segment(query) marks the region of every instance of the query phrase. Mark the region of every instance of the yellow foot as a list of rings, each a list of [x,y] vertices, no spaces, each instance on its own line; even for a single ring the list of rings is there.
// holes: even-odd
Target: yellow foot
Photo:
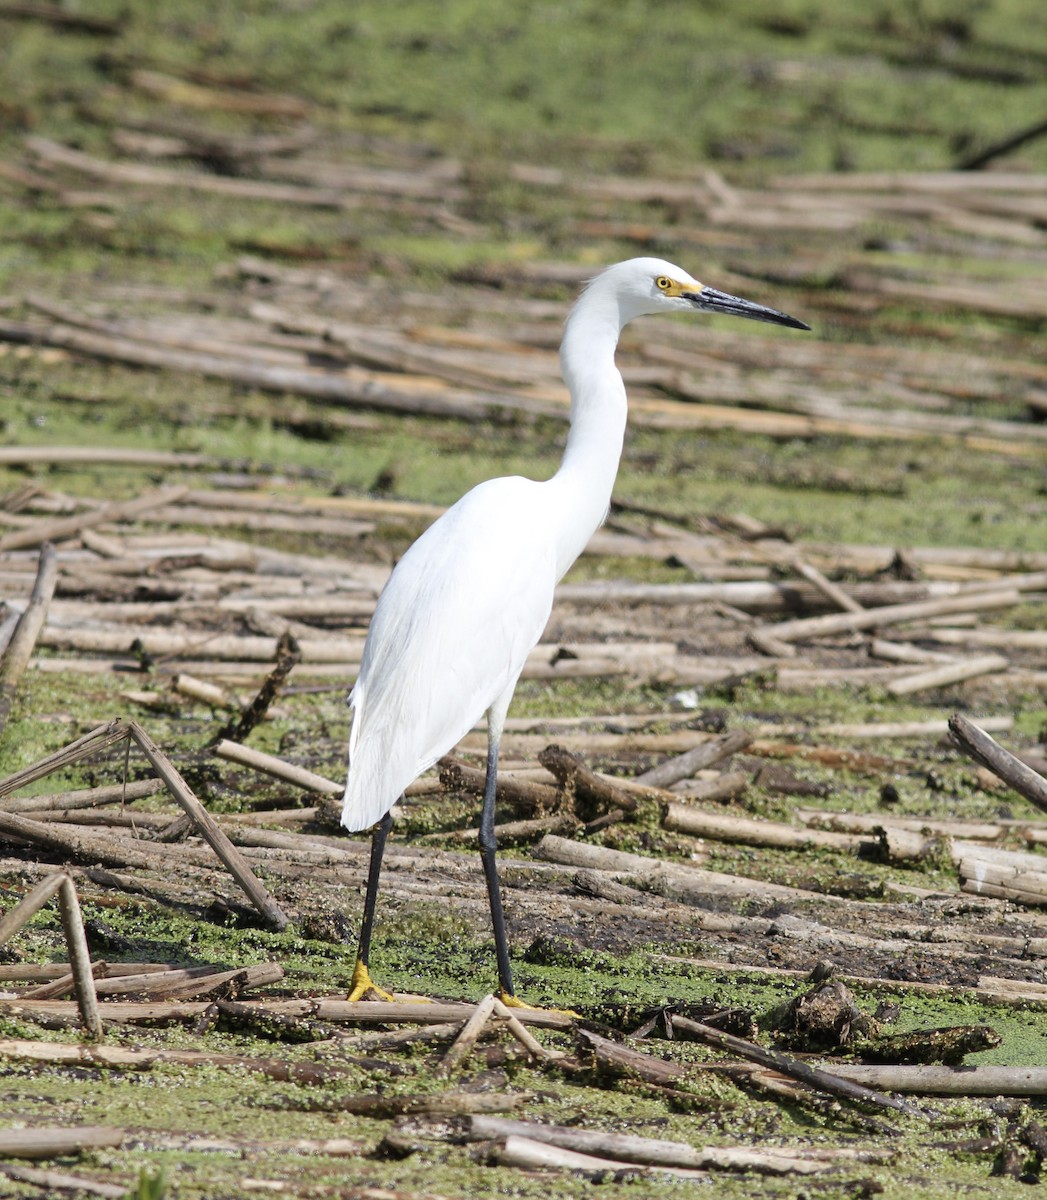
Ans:
[[[529,1005],[514,994],[508,993],[501,989],[496,994],[501,1003],[510,1008],[518,1008],[522,1009],[535,1010],[535,1006]]]
[[[383,1001],[394,1002],[395,997],[374,983],[367,967],[364,963],[357,961],[351,981],[351,989],[347,997],[348,1001],[353,1002],[365,999],[375,999]]]
[[[514,994],[507,993],[500,989],[496,994],[501,1003],[510,1009],[520,1009],[532,1011],[547,1011],[561,1014],[571,1018],[578,1019],[580,1015],[572,1010],[555,1008],[551,1009],[543,1009],[539,1006],[533,1006],[522,1000]]]

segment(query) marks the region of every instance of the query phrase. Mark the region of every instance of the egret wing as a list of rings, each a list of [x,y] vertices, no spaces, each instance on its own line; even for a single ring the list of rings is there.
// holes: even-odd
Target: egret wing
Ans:
[[[475,488],[414,543],[397,566],[379,600],[369,633],[358,679],[350,700],[355,713],[349,748],[350,767],[342,820],[351,829],[365,828],[377,821],[412,780],[450,750],[475,724],[496,699],[511,690],[549,617],[556,580],[555,551],[543,530],[539,484],[516,478],[492,480]]]

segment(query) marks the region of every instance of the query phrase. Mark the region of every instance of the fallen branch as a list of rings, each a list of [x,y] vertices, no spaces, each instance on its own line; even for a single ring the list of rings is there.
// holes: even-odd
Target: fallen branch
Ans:
[[[751,845],[801,849],[817,846],[854,852],[870,840],[857,835],[812,829],[797,828],[779,822],[743,818],[719,814],[711,814],[684,804],[670,804],[661,824],[666,829],[721,841]]]
[[[1010,664],[1004,656],[993,654],[955,661],[886,683],[886,689],[892,696],[903,696],[917,692],[945,686],[987,674],[1006,670]]]
[[[50,1197],[61,1192],[72,1192],[78,1196],[85,1195],[99,1196],[106,1200],[127,1200],[130,1185],[125,1186],[100,1182],[95,1179],[77,1176],[64,1172],[37,1169],[12,1163],[0,1163],[0,1175],[44,1189],[44,1194]]]
[[[535,1038],[529,1032],[514,1014],[513,1010],[496,997],[494,1005],[494,1016],[504,1021],[508,1030],[525,1049],[533,1056],[547,1063],[553,1063],[566,1058],[565,1052],[547,1049]]]
[[[55,1127],[12,1129],[0,1130],[0,1157],[39,1159],[62,1157],[78,1154],[85,1150],[118,1147],[123,1143],[126,1135],[122,1129],[109,1126],[86,1125],[70,1128]]]
[[[153,795],[164,789],[163,781],[157,777],[92,788],[20,798],[5,795],[3,799],[3,810],[10,813],[29,814],[54,811],[67,811],[130,802]]]
[[[824,901],[825,896],[810,891],[663,861],[654,858],[548,835],[531,851],[536,858],[584,869],[600,869],[627,875],[638,875],[651,888],[674,899],[685,898],[704,904],[711,895],[742,897],[747,899],[788,900],[810,899]]]
[[[564,1148],[558,1145],[514,1134],[507,1137],[494,1156],[499,1164],[533,1170],[562,1169],[580,1173],[596,1180],[601,1180],[609,1173],[626,1171],[631,1174],[639,1173],[661,1177],[668,1175],[699,1180],[708,1180],[707,1174],[703,1171],[671,1166],[642,1165],[600,1157]]]
[[[496,998],[492,993],[475,1005],[472,1015],[464,1024],[457,1038],[442,1058],[438,1069],[441,1074],[450,1074],[464,1059],[470,1052],[483,1031],[493,1012]]]
[[[741,729],[703,743],[679,756],[672,758],[635,777],[635,783],[667,789],[672,784],[691,777],[697,772],[745,749],[753,739],[752,734]]]
[[[236,718],[223,727],[215,737],[212,744],[227,739],[241,743],[265,717],[272,702],[279,693],[292,669],[301,661],[301,651],[295,637],[285,633],[278,641],[276,649],[276,665],[268,675],[254,698]]]
[[[554,813],[563,807],[563,796],[555,787],[529,780],[512,778],[501,772],[497,777],[496,794],[497,801],[508,804],[516,811],[528,814]],[[446,790],[458,792],[463,791],[476,795],[483,795],[486,782],[486,772],[467,765],[448,755],[439,762],[441,784]]]
[[[631,812],[636,811],[637,801],[635,795],[617,787],[592,771],[581,759],[560,746],[550,745],[538,754],[540,764],[554,774],[566,792],[574,797],[577,811],[582,819],[589,820],[615,809]]]
[[[69,1043],[43,1042],[18,1039],[0,1039],[0,1057],[16,1061],[78,1066],[87,1068],[108,1069],[148,1070],[159,1064],[174,1064],[187,1067],[231,1067],[259,1072],[271,1079],[314,1085],[345,1076],[352,1068],[310,1062],[189,1050],[158,1048],[147,1049],[119,1046],[85,1046]]]
[[[185,486],[178,486],[144,494],[132,500],[107,504],[95,509],[70,517],[37,521],[25,527],[0,536],[0,551],[19,549],[35,546],[49,541],[55,542],[78,535],[81,531],[100,524],[130,520],[151,509],[174,503],[190,490]]]
[[[769,1151],[750,1150],[740,1147],[694,1147],[685,1143],[573,1126],[553,1125],[480,1114],[469,1117],[467,1136],[472,1140],[524,1138],[557,1146],[572,1151],[618,1161],[607,1165],[627,1169],[629,1164],[649,1165],[666,1169],[682,1168],[695,1171],[722,1169],[777,1174],[805,1174],[823,1171],[839,1163],[841,1158],[864,1157],[865,1152],[827,1152],[807,1147],[792,1149],[779,1146]],[[883,1152],[872,1152],[874,1157],[881,1157]]]
[[[674,1029],[687,1033],[699,1040],[781,1073],[811,1088],[847,1100],[895,1110],[911,1116],[926,1116],[915,1106],[833,1073],[811,1066],[788,1055],[761,1047],[753,1043],[682,1016],[673,1016]]]
[[[942,1064],[910,1065],[870,1065],[840,1064],[833,1069],[842,1078],[863,1086],[904,1093],[970,1096],[1047,1096],[1047,1067],[1037,1065],[1018,1067],[986,1065],[954,1067]]]
[[[3,732],[13,705],[19,683],[31,657],[41,630],[44,626],[57,579],[57,556],[53,545],[45,541],[40,550],[37,574],[27,606],[19,618],[11,638],[0,660],[0,737]]]
[[[126,723],[127,733],[135,741],[163,779],[171,793],[265,919],[278,931],[285,929],[291,921],[255,875],[247,862],[196,797],[166,755],[138,723],[132,720]]]
[[[57,893],[62,923],[71,963],[71,981],[75,986],[77,1003],[83,1025],[91,1037],[101,1038],[102,1032],[92,967],[76,890],[69,876],[63,873],[57,873],[45,879],[0,919],[0,944],[6,941],[18,930]]]
[[[308,791],[330,796],[341,796],[344,790],[344,784],[338,783],[270,754],[253,749],[228,740],[222,740],[213,749],[217,756],[265,773],[293,784]]]
[[[673,794],[690,799],[722,802],[738,798],[747,791],[750,781],[750,775],[744,771],[725,771],[714,778],[702,780],[685,780],[673,786]],[[763,787],[763,780],[757,780]]]
[[[1015,588],[1000,591],[971,593],[932,600],[886,606],[855,613],[838,613],[783,622],[771,626],[769,630],[773,637],[785,641],[842,633],[850,633],[954,613],[979,611],[1013,606],[1021,603],[1021,594]]]
[[[955,714],[949,721],[949,731],[954,742],[970,757],[985,766],[1016,791],[1038,807],[1047,811],[1047,780],[1004,748],[975,724],[960,714]]]

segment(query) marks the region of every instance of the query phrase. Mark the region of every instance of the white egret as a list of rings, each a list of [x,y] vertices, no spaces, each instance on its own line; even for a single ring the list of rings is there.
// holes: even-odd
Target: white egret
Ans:
[[[718,312],[805,330],[810,327],[782,312],[709,288],[669,262],[645,256],[612,265],[588,284],[567,318],[560,354],[562,371],[571,396],[571,428],[559,470],[546,482],[510,476],[483,482],[464,495],[407,550],[382,591],[368,633],[358,678],[348,700],[353,713],[342,821],[350,832],[374,827],[362,925],[350,999],[358,998],[374,987],[368,963],[380,868],[393,806],[408,784],[442,757],[487,713],[488,752],[479,841],[493,924],[500,996],[515,1001],[496,863],[494,824],[497,761],[506,712],[528,653],[539,640],[551,611],[555,587],[606,517],[622,450],[627,414],[626,390],[613,358],[622,327],[638,316],[662,312]]]

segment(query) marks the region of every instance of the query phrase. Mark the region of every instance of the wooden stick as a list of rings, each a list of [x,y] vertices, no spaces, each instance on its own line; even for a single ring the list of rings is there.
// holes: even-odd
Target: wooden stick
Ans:
[[[705,742],[682,754],[666,761],[635,777],[637,783],[663,788],[694,775],[697,771],[710,766],[733,754],[743,750],[753,741],[753,735],[743,730],[735,730],[721,737]]]
[[[144,494],[128,501],[110,503],[93,510],[72,517],[38,521],[20,530],[13,531],[0,537],[0,551],[28,548],[49,541],[58,541],[77,535],[81,530],[105,523],[130,520],[151,509],[176,502],[190,490],[183,485]]]
[[[927,664],[925,663],[950,663],[955,661],[955,655],[926,650],[911,643],[899,643],[880,638],[873,638],[870,643],[869,650],[872,656],[894,662]]]
[[[515,1015],[512,1010],[495,996],[494,1015],[504,1021],[508,1029],[521,1045],[531,1054],[539,1059],[548,1063],[556,1062],[566,1057],[565,1052],[549,1049],[545,1047],[535,1038],[528,1031]]]
[[[0,964],[0,981],[37,981],[54,980],[68,973],[68,968],[62,963],[35,964],[29,963]],[[104,963],[106,978],[122,975],[143,974],[182,969],[168,963],[146,963]]]
[[[72,880],[67,876],[63,876],[59,894],[59,904],[63,928],[69,951],[77,1001],[83,1024],[91,1037],[102,1038],[102,1025],[98,1010],[96,989],[88,945],[77,895]]]
[[[529,1170],[540,1170],[552,1168],[574,1171],[598,1178],[609,1172],[626,1170],[634,1173],[640,1171],[660,1177],[667,1175],[702,1180],[708,1180],[707,1172],[678,1167],[642,1166],[583,1153],[513,1134],[506,1138],[503,1147],[496,1153],[497,1161],[502,1165],[519,1167]]]
[[[128,734],[140,747],[166,784],[171,793],[266,920],[279,932],[290,924],[290,920],[255,875],[247,862],[196,797],[168,758],[147,733],[135,720],[127,721]]]
[[[4,943],[16,932],[59,891],[66,876],[60,872],[47,877],[33,888],[18,904],[8,910],[0,919],[0,944]]]
[[[841,613],[782,622],[771,626],[770,631],[775,638],[786,641],[876,628],[953,613],[984,610],[1013,606],[1021,603],[1021,595],[1016,589],[977,593],[870,609],[857,613]]]
[[[839,608],[846,612],[858,613],[864,611],[862,605],[855,600],[825,576],[816,567],[797,555],[789,560],[794,569]]]
[[[85,832],[77,825],[60,829],[42,821],[0,811],[0,832],[18,841],[39,845],[74,858],[117,867],[133,867],[170,873],[172,860],[199,865],[210,865],[213,861],[210,851],[190,846],[165,846],[161,852],[146,848],[150,844],[142,840],[98,834],[92,831]]]
[[[54,896],[58,893],[61,918],[72,968],[70,980],[75,986],[78,1007],[83,1025],[91,1037],[101,1038],[102,1032],[92,967],[80,910],[74,885],[68,875],[59,872],[44,879],[0,919],[0,944],[6,941]]]
[[[94,1179],[51,1170],[43,1170],[12,1163],[0,1163],[0,1175],[44,1189],[44,1194],[51,1197],[60,1192],[70,1192],[101,1197],[105,1200],[127,1200],[129,1185],[117,1185],[101,1182]]]
[[[926,1116],[916,1106],[819,1068],[809,1066],[789,1055],[765,1049],[755,1044],[682,1016],[673,1016],[673,1029],[688,1033],[702,1041],[782,1073],[810,1087],[850,1101],[864,1103],[895,1110],[913,1116]]]
[[[619,1160],[619,1164],[637,1163],[665,1168],[742,1170],[773,1174],[799,1173],[804,1174],[826,1170],[837,1164],[840,1156],[822,1153],[810,1147],[787,1148],[782,1146],[766,1152],[737,1147],[693,1147],[685,1143],[573,1126],[551,1125],[494,1116],[476,1114],[469,1117],[468,1135],[471,1139],[488,1140],[522,1137],[605,1159]]]
[[[28,603],[17,623],[12,636],[0,660],[0,737],[8,720],[20,680],[31,657],[41,630],[44,626],[57,579],[57,556],[54,546],[45,541],[40,550],[37,574]]]
[[[93,981],[97,994],[110,996],[131,993],[161,996],[170,995],[185,998],[206,994],[232,982],[242,988],[263,986],[283,979],[283,969],[276,963],[266,963],[243,968],[224,970],[215,967],[175,968],[159,971],[149,971],[138,974],[123,973]],[[29,989],[20,996],[21,1000],[57,998],[67,989],[66,979],[61,978],[43,987]]]
[[[831,736],[845,738],[901,738],[943,736],[949,732],[947,720],[935,718],[926,721],[849,723],[832,723],[810,731],[814,737]],[[1014,720],[1011,716],[979,718],[979,724],[983,729],[1004,732],[1013,728]]]
[[[1000,745],[976,725],[960,714],[955,714],[949,721],[949,731],[954,741],[965,753],[991,770],[1016,791],[1038,807],[1047,811],[1047,780]]]
[[[174,1064],[188,1067],[203,1066],[224,1066],[257,1071],[270,1078],[315,1085],[346,1074],[349,1068],[308,1062],[190,1050],[176,1050],[160,1048],[145,1049],[120,1046],[84,1046],[77,1044],[52,1042],[46,1043],[17,1039],[0,1039],[0,1056],[18,1061],[57,1064],[69,1064],[98,1069],[110,1068],[148,1070],[158,1064]]]
[[[618,874],[638,875],[648,883],[660,887],[673,896],[693,897],[701,903],[711,895],[758,897],[772,900],[825,899],[823,895],[801,889],[665,862],[649,857],[570,840],[547,834],[531,853],[537,858],[579,868],[607,870]]]
[[[871,840],[857,835],[810,829],[800,829],[778,822],[748,819],[720,814],[711,814],[684,804],[673,804],[668,806],[662,825],[669,830],[722,841],[753,845],[804,849],[819,846],[856,852],[863,843]]]
[[[163,781],[151,778],[60,793],[54,793],[24,798],[4,797],[3,807],[6,812],[25,814],[91,808],[104,805],[121,804],[153,795],[164,789]]]
[[[496,998],[493,994],[489,994],[475,1006],[472,1014],[464,1024],[459,1035],[443,1057],[439,1066],[439,1072],[444,1075],[449,1074],[457,1067],[470,1052],[483,1031],[494,1010]]]
[[[457,1032],[473,1011],[475,1005],[450,1002],[425,1003],[365,1001],[351,1002],[340,999],[315,998],[311,999],[251,999],[238,1001],[238,1005],[262,1021],[268,1015],[356,1025],[400,1023],[442,1027],[451,1023]],[[128,1023],[178,1021],[197,1018],[208,1005],[209,1001],[147,1002],[99,1001],[99,1013],[104,1020]],[[0,1014],[31,1016],[35,1013],[51,1017],[68,1018],[77,1014],[74,1002],[62,1000],[25,1000],[0,998]],[[567,1014],[545,1009],[520,1009],[514,1013],[522,1025],[565,1030],[571,1028],[574,1021]]]
[[[239,710],[240,703],[223,688],[185,673],[179,673],[172,682],[173,690],[192,699],[200,701],[214,708]]]
[[[888,682],[885,689],[894,696],[901,696],[948,685],[987,674],[1006,670],[1010,664],[1004,656],[994,654],[960,660]]]
[[[564,806],[562,793],[556,788],[529,780],[514,779],[501,772],[497,780],[497,800],[510,804],[514,809],[528,813],[554,812]],[[486,778],[485,771],[471,767],[454,758],[448,756],[440,760],[440,782],[446,790],[467,792],[477,795],[483,795]]]
[[[341,796],[344,790],[344,784],[335,782],[308,770],[287,762],[277,756],[266,753],[223,739],[214,748],[214,753],[218,756],[276,777],[309,791],[331,796]]]
[[[502,1139],[512,1136],[523,1136],[561,1146],[566,1149],[620,1159],[630,1162],[697,1169],[704,1165],[702,1151],[684,1143],[576,1127],[544,1124],[485,1115],[473,1115],[468,1120],[469,1137],[479,1140]]]
[[[636,797],[610,783],[596,774],[578,757],[560,746],[550,745],[538,754],[539,762],[556,776],[565,789],[573,791],[580,816],[584,819],[590,819],[609,810],[620,809],[626,812],[635,811],[637,804]]]
[[[898,817],[876,813],[851,813],[799,808],[794,811],[798,820],[805,824],[846,833],[874,833],[879,829],[897,828],[917,833],[924,833],[986,841],[992,841],[1000,838],[1008,827],[1004,822],[986,822],[927,818],[923,817]]]
[[[78,1154],[87,1149],[119,1147],[126,1137],[125,1131],[111,1126],[84,1125],[70,1128],[54,1127],[14,1129],[0,1130],[0,1157],[35,1159],[55,1158]]]
[[[738,798],[747,790],[750,782],[750,775],[744,771],[726,771],[714,778],[700,781],[685,780],[673,786],[674,794],[690,799],[722,802]]]
[[[227,739],[241,743],[265,717],[273,701],[279,693],[291,671],[301,660],[302,654],[298,643],[292,635],[286,633],[279,639],[276,649],[276,665],[269,673],[255,696],[236,719],[230,721],[213,739],[213,743]]]
[[[987,1065],[954,1067],[941,1064],[913,1065],[873,1065],[841,1064],[833,1068],[839,1077],[865,1086],[898,1092],[923,1094],[974,1096],[1047,1096],[1047,1067],[1038,1065],[1016,1067]]]
[[[695,1064],[690,1068],[674,1062],[664,1060],[641,1052],[626,1043],[614,1041],[584,1028],[577,1028],[575,1036],[581,1046],[591,1051],[597,1065],[612,1075],[635,1079],[640,1079],[659,1087],[674,1087],[688,1078],[689,1073],[703,1068]]]

